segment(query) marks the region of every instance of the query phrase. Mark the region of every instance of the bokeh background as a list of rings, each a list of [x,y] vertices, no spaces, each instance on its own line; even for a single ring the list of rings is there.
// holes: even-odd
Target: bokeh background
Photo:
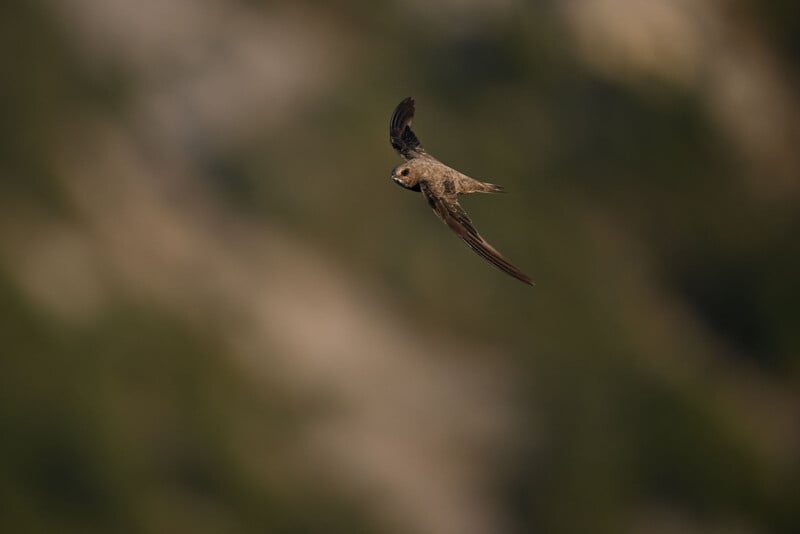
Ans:
[[[791,533],[800,529],[800,246],[800,78],[800,4],[791,0],[356,1],[156,0],[11,0],[0,7],[0,527],[1,532],[286,533]],[[511,193],[462,200],[482,234],[538,282],[530,289],[484,263],[440,224],[421,197],[391,184],[389,170],[400,161],[388,144],[387,122],[395,105],[408,95],[417,97],[416,132],[431,153],[474,177],[504,185]]]

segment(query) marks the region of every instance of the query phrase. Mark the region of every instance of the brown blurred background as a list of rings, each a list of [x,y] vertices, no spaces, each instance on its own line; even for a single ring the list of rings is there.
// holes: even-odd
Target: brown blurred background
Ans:
[[[0,531],[64,533],[580,533],[791,533],[800,525],[800,246],[800,78],[800,4],[790,0],[399,1],[11,0],[0,12]],[[462,201],[483,234],[539,283],[531,290],[477,258],[436,219],[421,197],[392,185],[388,171],[400,161],[388,144],[387,122],[394,106],[409,94],[417,99],[416,131],[431,153],[476,178],[503,184],[511,193]]]

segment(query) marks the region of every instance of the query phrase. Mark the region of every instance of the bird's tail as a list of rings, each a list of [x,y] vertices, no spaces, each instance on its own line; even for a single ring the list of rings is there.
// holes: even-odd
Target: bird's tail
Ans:
[[[457,191],[459,194],[480,193],[496,193],[505,192],[505,190],[502,186],[490,183],[483,182],[462,174],[459,178],[457,186]]]
[[[506,192],[504,187],[499,185],[488,183],[481,183],[485,187],[479,192],[492,193],[502,193]]]

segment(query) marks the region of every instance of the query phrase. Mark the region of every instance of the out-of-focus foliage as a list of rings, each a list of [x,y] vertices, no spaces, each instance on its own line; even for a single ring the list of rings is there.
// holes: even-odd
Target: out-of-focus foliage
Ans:
[[[35,0],[7,2],[0,10],[0,527],[3,532],[636,532],[795,532],[800,521],[800,313],[797,277],[800,272],[800,118],[798,12],[794,2],[582,0],[570,2],[467,1],[337,2]],[[431,154],[477,178],[505,185],[510,194],[462,199],[478,228],[538,283],[529,289],[484,264],[440,224],[421,197],[393,186],[388,171],[400,161],[387,142],[387,122],[394,105],[409,94],[417,98],[416,132]]]

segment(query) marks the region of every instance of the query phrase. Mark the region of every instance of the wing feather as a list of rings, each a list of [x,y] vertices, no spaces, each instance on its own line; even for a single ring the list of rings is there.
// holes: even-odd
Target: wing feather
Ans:
[[[535,285],[530,277],[522,272],[485,240],[474,227],[468,215],[458,203],[455,195],[442,197],[435,193],[428,182],[420,181],[420,188],[426,199],[435,212],[474,252],[499,269],[526,284]]]
[[[408,160],[425,153],[425,151],[411,128],[412,123],[415,111],[415,102],[412,97],[408,97],[399,103],[391,117],[389,126],[390,140],[392,147],[404,158]]]

